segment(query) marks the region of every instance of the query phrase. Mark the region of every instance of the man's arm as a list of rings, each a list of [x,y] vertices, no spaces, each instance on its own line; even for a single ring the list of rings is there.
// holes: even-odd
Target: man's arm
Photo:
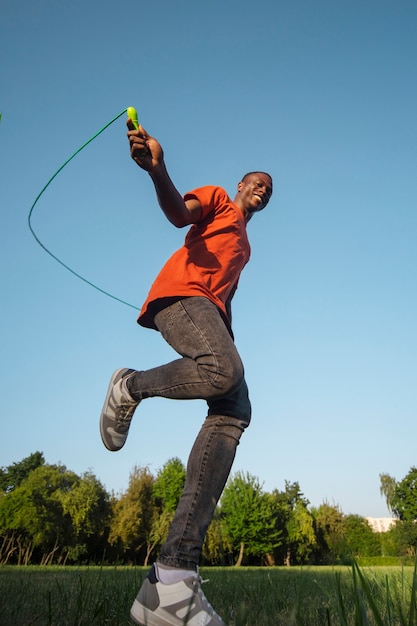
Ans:
[[[182,227],[196,222],[200,219],[202,210],[199,201],[195,198],[185,201],[174,185],[166,169],[164,162],[162,163],[149,173],[154,184],[159,204],[169,221],[177,227]]]
[[[131,121],[128,119],[128,136],[130,144],[130,150],[132,159],[143,169],[148,172],[153,182],[159,204],[169,221],[178,228],[197,222],[201,216],[201,206],[197,199],[192,199],[185,201],[174,185],[166,169],[162,147],[157,140],[149,135],[141,125],[137,131]]]

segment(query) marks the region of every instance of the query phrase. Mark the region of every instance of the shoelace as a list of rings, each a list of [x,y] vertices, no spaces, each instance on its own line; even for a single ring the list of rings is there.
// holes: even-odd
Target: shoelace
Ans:
[[[125,403],[121,403],[115,405],[118,410],[116,420],[116,424],[119,425],[125,426],[129,424],[132,418],[133,412],[136,407]]]
[[[121,381],[121,402],[115,403],[116,413],[116,425],[124,427],[129,426],[131,420],[134,412],[137,406],[137,403],[134,404],[127,399],[124,394],[123,381]]]
[[[197,580],[198,580],[200,584],[204,584],[208,582],[209,582],[210,579],[203,579],[200,574],[200,569],[198,565],[197,567]]]
[[[197,592],[197,594],[206,606],[210,615],[217,618],[221,620],[220,616],[215,612],[212,606],[206,597],[201,587],[202,584],[208,583],[210,579],[204,579],[198,574],[195,580],[195,584]]]

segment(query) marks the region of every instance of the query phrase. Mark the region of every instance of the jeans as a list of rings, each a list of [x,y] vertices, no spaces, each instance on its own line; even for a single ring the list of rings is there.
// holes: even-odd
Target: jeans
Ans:
[[[190,297],[176,302],[162,310],[155,316],[155,324],[164,338],[182,357],[167,364],[144,371],[139,371],[128,380],[128,388],[133,398],[140,400],[156,396],[177,399],[206,399],[208,407],[208,414],[191,450],[187,465],[186,482],[165,543],[157,560],[166,565],[193,570],[197,569],[206,532],[229,475],[242,432],[250,423],[251,409],[243,366],[231,335],[217,307],[204,297]]]

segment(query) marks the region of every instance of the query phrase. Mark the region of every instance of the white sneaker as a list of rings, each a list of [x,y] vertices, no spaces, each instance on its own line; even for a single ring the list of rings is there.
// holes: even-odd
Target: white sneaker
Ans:
[[[121,449],[126,441],[130,425],[134,412],[140,402],[135,400],[130,395],[126,385],[127,378],[133,374],[135,370],[123,368],[115,371],[112,376],[100,418],[100,431],[102,440],[106,448],[111,451],[116,451]]]
[[[155,566],[152,567],[141,588],[131,608],[130,615],[134,622],[143,626],[225,626],[223,620],[217,615],[201,590],[201,580],[197,573],[193,573],[182,581],[167,585],[160,582],[156,575]]]

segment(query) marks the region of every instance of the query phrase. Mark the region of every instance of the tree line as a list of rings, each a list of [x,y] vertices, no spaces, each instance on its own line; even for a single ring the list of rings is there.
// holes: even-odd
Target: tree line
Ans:
[[[61,464],[47,464],[42,452],[35,452],[21,461],[0,469],[0,564],[127,564],[148,565],[157,555],[166,535],[184,485],[186,470],[179,458],[172,458],[154,475],[145,467],[134,467],[130,474],[127,489],[120,494],[108,493],[94,474],[89,471],[79,476]],[[339,506],[324,502],[318,507],[312,507],[296,482],[285,482],[284,488],[266,492],[258,478],[242,471],[230,476],[207,533],[203,551],[203,565],[263,565],[334,564],[348,562],[352,557],[375,556],[415,556],[417,543],[417,470],[414,466],[404,479],[398,482],[387,474],[381,474],[381,492],[397,521],[386,533],[375,533],[365,518],[357,515],[344,515]]]

